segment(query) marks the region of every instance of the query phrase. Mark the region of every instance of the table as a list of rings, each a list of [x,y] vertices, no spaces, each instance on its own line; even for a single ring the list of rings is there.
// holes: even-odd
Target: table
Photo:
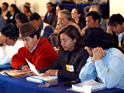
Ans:
[[[5,76],[0,75],[0,93],[78,93],[76,92],[75,92],[67,90],[66,89],[70,87],[64,86],[63,87],[63,83],[60,79],[59,82],[58,86],[54,86],[47,88],[42,87],[38,87],[39,85],[39,84],[26,81],[26,78],[27,76],[15,78],[11,77]],[[95,92],[93,93],[124,93],[124,90],[114,88],[112,89],[106,89]]]
[[[65,90],[70,87],[63,86],[63,83],[61,82],[57,85],[59,86],[54,86],[47,88],[42,87],[38,87],[39,85],[38,83],[34,83],[26,81],[26,77],[28,76],[14,78],[12,77],[4,76],[0,75],[0,93],[77,93],[75,92]]]

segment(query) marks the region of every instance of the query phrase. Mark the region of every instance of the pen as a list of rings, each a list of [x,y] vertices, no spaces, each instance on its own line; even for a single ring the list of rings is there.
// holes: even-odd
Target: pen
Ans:
[[[14,77],[12,76],[6,72],[4,72],[2,73],[10,77]]]

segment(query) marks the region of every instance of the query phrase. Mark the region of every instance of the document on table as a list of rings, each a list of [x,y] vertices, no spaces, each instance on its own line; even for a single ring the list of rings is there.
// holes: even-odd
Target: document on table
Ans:
[[[41,76],[37,70],[36,69],[34,65],[25,58],[32,72],[34,72],[37,76]]]
[[[43,74],[44,73],[40,74],[39,73],[36,69],[34,65],[25,58],[25,59],[27,62],[32,72],[33,72],[38,76],[30,76],[25,79],[28,81],[29,81],[37,83],[42,83],[48,81],[50,82],[51,81],[51,83],[54,84],[58,84],[56,83],[57,79],[59,77],[55,76],[52,76],[42,77]],[[56,82],[55,83],[52,83],[52,82]]]

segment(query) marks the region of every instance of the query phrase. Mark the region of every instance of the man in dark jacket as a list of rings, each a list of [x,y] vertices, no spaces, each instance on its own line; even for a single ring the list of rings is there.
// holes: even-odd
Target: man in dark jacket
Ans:
[[[49,24],[53,27],[55,28],[56,24],[56,21],[54,20],[56,17],[56,15],[54,11],[54,5],[50,2],[48,2],[47,5],[47,12],[44,18],[44,22],[48,23]]]

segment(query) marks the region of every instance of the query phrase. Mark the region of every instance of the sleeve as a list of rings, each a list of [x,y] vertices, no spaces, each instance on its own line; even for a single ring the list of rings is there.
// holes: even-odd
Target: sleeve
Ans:
[[[45,49],[44,47],[41,52],[40,50],[38,54],[37,55],[37,56],[35,60],[35,64],[34,64],[36,68],[37,69],[50,67],[55,61],[58,55],[55,50],[51,47],[48,46],[50,45],[45,46],[44,44]]]
[[[61,77],[66,78],[72,80],[79,79],[79,77],[80,69],[84,66],[89,55],[88,54],[86,51],[81,51],[83,52],[78,55],[79,54],[77,54],[79,57],[74,65],[75,72],[74,70],[74,72],[70,72],[65,69],[62,69],[58,70],[58,77]],[[60,61],[61,61],[61,60],[60,59]],[[66,65],[66,64],[65,63],[65,65]]]
[[[56,60],[54,64],[51,66],[47,68],[41,68],[38,70],[42,73],[43,73],[48,70],[51,69],[61,69],[61,67],[59,61],[61,58],[61,53],[59,53],[59,55]]]
[[[14,50],[13,49],[7,46],[8,47],[4,46],[6,47],[0,47],[0,61],[1,59],[0,65],[3,65],[11,62],[11,59],[14,54],[13,51],[10,50]],[[11,51],[11,52],[10,53],[10,51]]]
[[[98,76],[106,86],[108,88],[112,88],[116,86],[120,80],[120,72],[121,62],[120,58],[116,57],[114,57],[108,61],[108,66],[106,66],[103,64],[103,60],[99,60],[95,62],[96,72],[97,70]]]
[[[86,62],[85,66],[83,66],[80,72],[79,77],[81,81],[82,82],[93,79],[96,79],[96,71],[95,66],[93,62],[91,60],[92,57],[89,57],[87,60],[87,64]]]
[[[50,34],[54,32],[53,28],[50,26],[45,26],[47,27],[43,30],[45,30],[43,36],[43,37],[47,37],[47,39],[50,35]]]
[[[19,49],[17,54],[16,54],[12,57],[12,61],[11,66],[16,69],[20,66],[28,63],[26,61],[25,59],[26,51],[24,47]]]

